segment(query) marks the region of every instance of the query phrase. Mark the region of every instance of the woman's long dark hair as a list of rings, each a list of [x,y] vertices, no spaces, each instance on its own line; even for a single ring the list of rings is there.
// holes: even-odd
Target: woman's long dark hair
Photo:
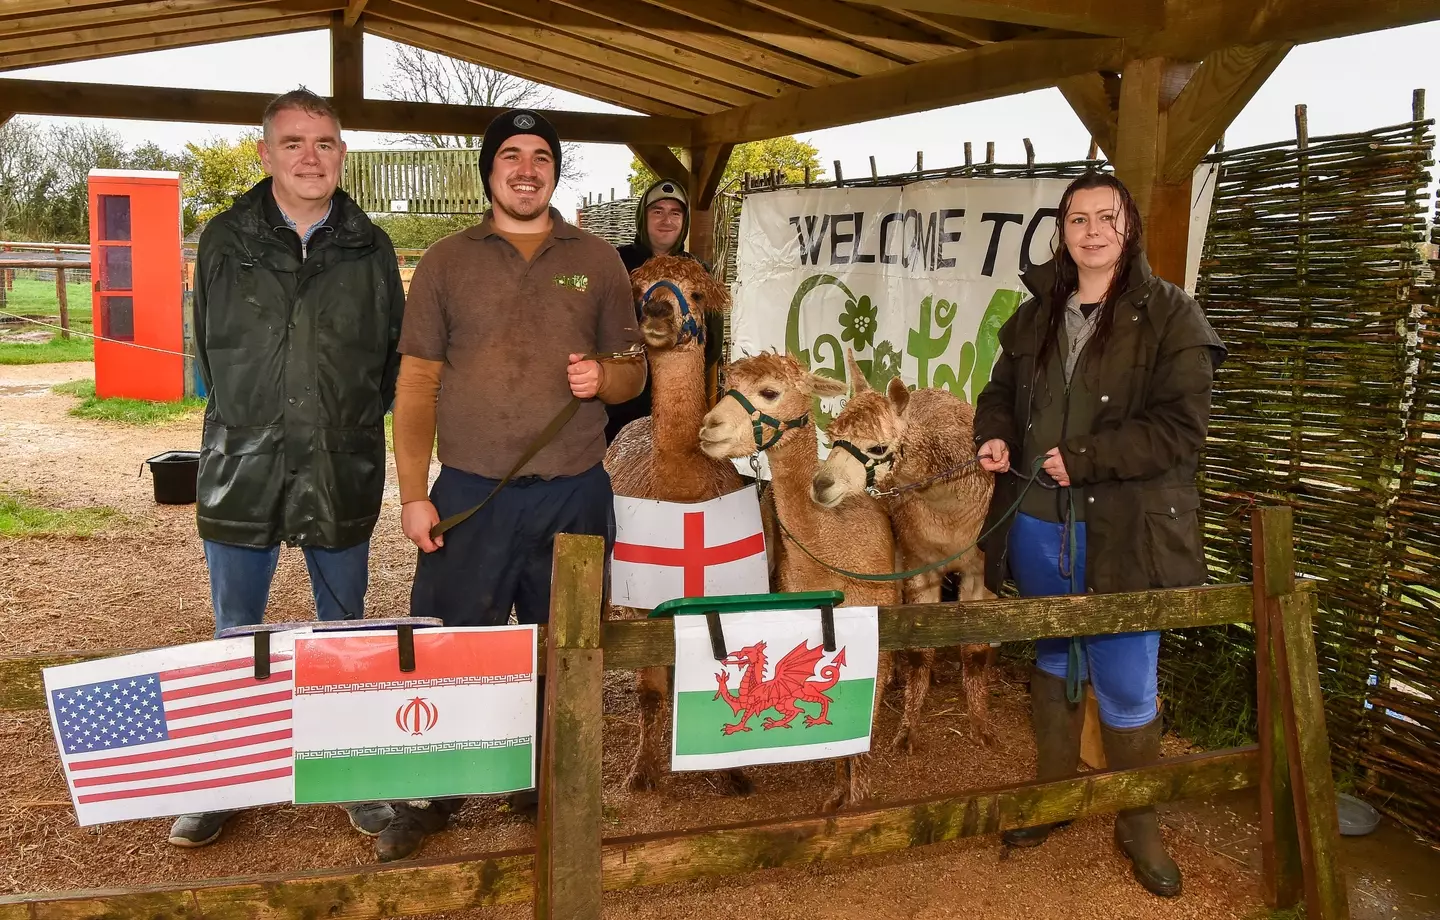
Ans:
[[[1040,350],[1041,360],[1054,347],[1063,325],[1066,305],[1079,286],[1078,268],[1065,243],[1065,228],[1074,194],[1081,190],[1109,188],[1117,195],[1124,216],[1125,233],[1119,258],[1101,306],[1094,333],[1086,349],[1097,355],[1102,353],[1112,329],[1115,303],[1125,291],[1125,284],[1131,270],[1141,253],[1142,230],[1140,214],[1131,194],[1122,182],[1113,175],[1091,171],[1073,181],[1062,195],[1058,210],[1054,261],[1055,269],[1052,293],[1052,308]]]

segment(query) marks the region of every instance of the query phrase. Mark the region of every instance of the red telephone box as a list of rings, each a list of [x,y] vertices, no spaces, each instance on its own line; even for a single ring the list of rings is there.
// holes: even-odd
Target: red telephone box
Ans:
[[[179,172],[94,169],[89,174],[89,190],[93,321],[95,334],[96,396],[171,401],[184,397],[182,294],[181,203]]]

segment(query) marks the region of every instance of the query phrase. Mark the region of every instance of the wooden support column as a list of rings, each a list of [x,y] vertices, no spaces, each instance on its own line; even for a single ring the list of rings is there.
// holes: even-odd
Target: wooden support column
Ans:
[[[357,25],[346,25],[346,13],[338,11],[333,14],[331,30],[331,98],[343,126],[349,116],[358,113],[364,98],[364,77],[363,30]]]
[[[731,153],[735,145],[726,143],[691,148],[688,152],[691,165],[689,194],[691,211],[690,235],[687,247],[692,254],[708,264],[713,264],[715,255],[713,202]]]
[[[1190,181],[1188,176],[1174,183],[1162,182],[1168,111],[1186,77],[1184,69],[1163,58],[1148,58],[1127,63],[1121,78],[1116,147],[1113,159],[1116,172],[1134,197],[1145,231],[1146,252],[1153,271],[1162,278],[1178,284],[1184,282],[1189,222]]]
[[[1263,897],[1267,906],[1278,911],[1297,905],[1302,890],[1302,869],[1285,738],[1285,722],[1280,705],[1280,665],[1274,653],[1271,624],[1280,614],[1280,598],[1295,591],[1292,522],[1292,511],[1287,507],[1265,507],[1254,510],[1251,520],[1252,554],[1252,577],[1257,677],[1257,718],[1260,737],[1260,829]]]
[[[600,620],[603,591],[604,540],[597,536],[560,534],[555,537],[550,613],[545,667],[544,728],[541,743],[542,756],[538,784],[540,802],[535,863],[534,917],[538,920],[599,920],[601,913],[601,881],[603,673]]]

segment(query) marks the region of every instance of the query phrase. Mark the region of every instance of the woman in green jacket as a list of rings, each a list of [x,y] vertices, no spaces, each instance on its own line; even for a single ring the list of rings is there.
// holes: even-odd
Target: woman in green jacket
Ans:
[[[1011,577],[1023,596],[1120,592],[1201,584],[1205,575],[1195,480],[1208,423],[1213,372],[1226,352],[1195,301],[1178,286],[1152,275],[1143,253],[1140,215],[1126,187],[1112,176],[1092,172],[1072,182],[1060,201],[1055,257],[1023,275],[1032,295],[999,332],[1003,353],[977,403],[976,438],[981,466],[999,475],[987,523],[987,583],[993,592]],[[1098,700],[1106,759],[1112,768],[1133,768],[1159,759],[1162,729],[1157,712],[1158,631],[1037,641],[1032,688],[1032,722],[1036,735],[1039,779],[1056,780],[1076,774],[1082,725],[1081,683],[1089,679]],[[1153,808],[1123,810],[1116,822],[1116,838],[1143,886],[1160,897],[1180,894],[1181,872],[1165,850]],[[1046,825],[1006,833],[1010,846],[1039,846],[1054,827]],[[1010,522],[1001,517],[1018,499],[1019,511]],[[1028,489],[1024,486],[1037,466],[1044,470]]]

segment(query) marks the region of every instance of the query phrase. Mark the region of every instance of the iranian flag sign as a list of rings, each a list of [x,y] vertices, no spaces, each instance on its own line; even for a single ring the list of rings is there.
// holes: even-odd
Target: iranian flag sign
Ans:
[[[680,503],[615,496],[616,540],[611,563],[611,601],[617,605],[648,609],[677,598],[769,592],[768,566],[757,492],[753,485],[706,502]]]
[[[502,793],[533,787],[536,714],[536,629],[532,626],[490,628],[427,628],[414,631],[415,670],[401,672],[395,632],[316,634],[295,640],[294,699],[294,802],[298,804],[355,802]]]
[[[727,656],[721,663],[715,659],[705,617],[696,615],[675,616],[676,655],[672,769],[680,772],[842,757],[869,751],[878,653],[878,618],[875,606],[835,609],[835,652],[824,650],[820,610],[758,611],[720,615]]]

